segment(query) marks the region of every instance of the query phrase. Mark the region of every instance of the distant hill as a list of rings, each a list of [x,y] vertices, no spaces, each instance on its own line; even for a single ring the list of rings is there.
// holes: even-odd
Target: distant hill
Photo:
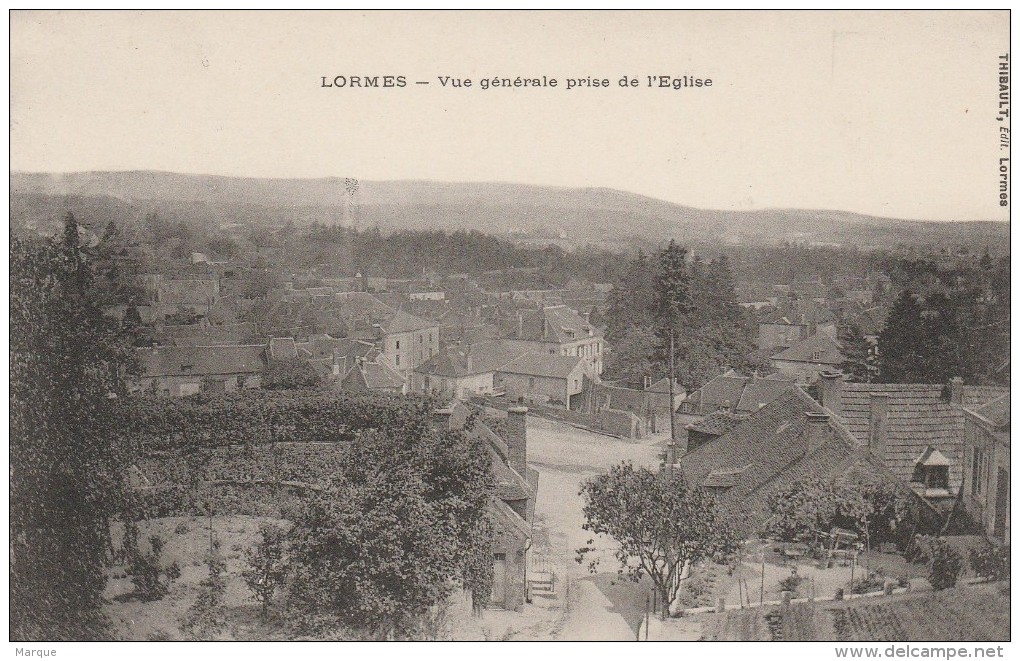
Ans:
[[[783,209],[728,211],[698,209],[608,188],[568,188],[500,183],[455,183],[424,181],[361,181],[357,197],[357,221],[361,227],[378,226],[382,229],[472,229],[519,238],[565,234],[570,243],[608,245],[631,238],[656,242],[669,238],[740,243],[772,243],[785,240],[870,247],[929,244],[997,247],[1008,242],[1008,222],[931,222],[888,219],[841,211]],[[57,220],[69,207],[86,222],[135,221],[154,211],[166,217],[218,225],[338,222],[344,217],[344,178],[294,179],[265,179],[182,174],[152,171],[61,173],[11,173],[11,224],[44,225]]]

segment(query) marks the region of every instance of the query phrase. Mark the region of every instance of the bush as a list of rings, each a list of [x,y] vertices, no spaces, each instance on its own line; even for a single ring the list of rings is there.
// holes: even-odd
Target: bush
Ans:
[[[779,582],[779,589],[782,591],[797,592],[798,588],[807,578],[796,574],[792,574]]]
[[[195,602],[181,619],[180,628],[191,640],[211,640],[217,638],[228,627],[223,611],[223,601],[226,591],[226,581],[223,575],[226,570],[225,563],[219,552],[219,543],[214,543],[213,552],[206,557],[209,574],[199,585],[199,593]]]
[[[175,534],[180,535],[186,534],[191,530],[187,523],[182,522],[178,523],[174,530]]]
[[[161,561],[164,544],[163,538],[153,535],[150,539],[151,552],[143,555],[133,541],[128,551],[129,570],[136,597],[143,601],[153,601],[161,599],[169,592],[169,587],[181,574],[178,564],[174,562],[164,568]]]
[[[970,553],[970,565],[976,575],[989,580],[1004,580],[1010,577],[1010,547],[1006,545],[995,545],[989,544],[982,548],[971,548]]]
[[[930,545],[930,561],[928,579],[934,590],[941,590],[954,587],[963,568],[963,559],[960,554],[942,539],[937,539]]]
[[[872,571],[869,575],[854,580],[851,585],[851,594],[864,594],[883,590],[885,581],[884,577]]]

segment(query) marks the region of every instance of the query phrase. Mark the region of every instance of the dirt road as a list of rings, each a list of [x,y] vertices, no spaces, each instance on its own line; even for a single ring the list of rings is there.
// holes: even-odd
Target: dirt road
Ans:
[[[544,607],[547,616],[540,625],[530,627],[515,637],[550,640],[635,640],[639,620],[644,616],[647,587],[620,578],[617,573],[618,566],[608,542],[597,540],[590,545],[591,534],[583,530],[582,500],[578,492],[583,479],[606,471],[612,465],[628,459],[636,465],[658,465],[657,455],[665,440],[664,436],[637,441],[623,440],[589,432],[539,418],[528,417],[528,461],[541,475],[537,502],[533,554],[556,568],[558,582],[555,597],[538,598],[529,608]],[[582,565],[576,562],[576,550],[583,546],[594,546],[602,549],[597,574],[589,573],[587,561]]]

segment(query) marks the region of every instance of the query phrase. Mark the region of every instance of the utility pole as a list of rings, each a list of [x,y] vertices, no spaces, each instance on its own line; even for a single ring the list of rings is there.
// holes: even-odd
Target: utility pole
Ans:
[[[675,409],[675,394],[674,390],[675,372],[675,329],[670,328],[670,343],[669,366],[669,373],[668,377],[669,385],[669,409],[670,423],[671,441],[675,442],[677,437],[676,432]]]

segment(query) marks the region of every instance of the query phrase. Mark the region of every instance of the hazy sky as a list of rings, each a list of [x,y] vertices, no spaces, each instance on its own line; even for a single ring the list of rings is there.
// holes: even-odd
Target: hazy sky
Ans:
[[[997,56],[1008,52],[1008,12],[875,12],[391,13],[14,12],[11,19],[11,164],[16,171],[153,170],[273,177],[354,176],[369,180],[407,178],[613,187],[693,206],[726,209],[773,207],[831,208],[898,217],[941,219],[1006,219],[1007,211],[998,206],[998,104]],[[408,87],[395,89],[322,89],[321,76],[406,75]],[[713,87],[697,89],[619,88],[620,77],[660,75],[712,78]],[[519,76],[560,78],[557,89],[479,89],[479,78]],[[609,78],[610,88],[565,90],[566,78]],[[474,78],[473,88],[443,89],[437,76]]]

